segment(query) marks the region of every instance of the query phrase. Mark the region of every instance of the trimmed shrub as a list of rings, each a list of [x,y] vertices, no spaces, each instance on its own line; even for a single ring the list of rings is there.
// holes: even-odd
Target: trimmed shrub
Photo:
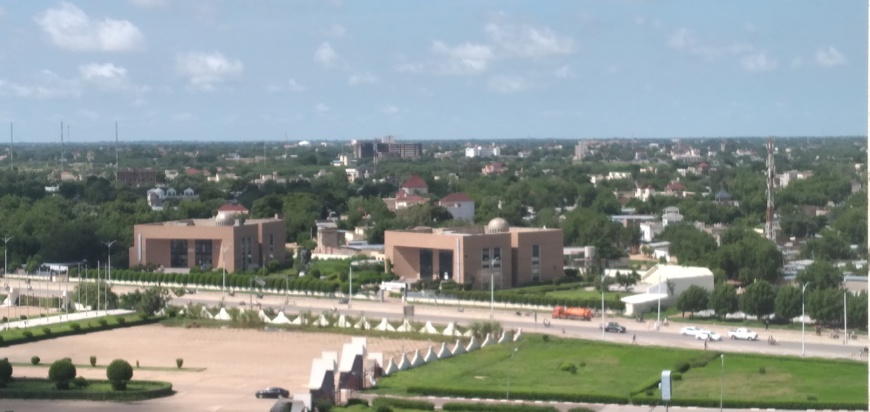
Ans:
[[[95,365],[96,367],[97,357],[93,355],[91,355],[89,359],[90,364],[93,368]]]
[[[126,318],[122,316],[119,316],[115,318],[117,323],[120,325],[124,325],[126,322]]]
[[[673,370],[675,370],[681,373],[683,373],[687,372],[690,368],[691,367],[690,363],[686,361],[682,361],[682,362],[677,363]]]
[[[144,320],[148,318],[150,316],[146,313],[141,313],[141,312],[136,315],[140,318],[138,319]]]
[[[49,369],[49,380],[55,383],[56,388],[64,390],[69,388],[69,384],[75,377],[77,372],[75,366],[69,361],[65,359],[62,359],[54,362]]]
[[[0,359],[0,387],[5,387],[6,383],[10,381],[13,373],[13,368],[11,364],[8,359]]]
[[[51,335],[52,330],[48,327],[43,327],[42,330],[45,335]]]
[[[363,405],[367,408],[369,406],[369,402],[367,400],[358,398],[349,398],[346,404],[347,408],[348,407],[356,405]]]
[[[549,342],[550,340],[550,335],[546,334],[542,335],[542,340],[545,342]]]
[[[74,385],[77,387],[82,388],[90,386],[88,380],[82,376],[77,376],[73,381]]]
[[[391,408],[417,410],[430,411],[434,410],[434,405],[429,402],[399,398],[377,397],[372,402],[372,406],[376,408],[383,406]]]
[[[33,332],[29,330],[26,330],[22,332],[22,335],[27,339],[31,339],[33,336]]]
[[[107,378],[111,383],[114,390],[125,390],[127,383],[133,376],[133,368],[128,362],[122,359],[116,359],[111,362],[107,368],[106,373]]]
[[[81,330],[82,326],[78,323],[70,323],[69,326],[71,330],[77,332]]]
[[[31,359],[31,364],[36,365],[38,365],[40,362],[40,358],[37,356],[32,356]]]
[[[184,358],[177,358],[176,361],[177,368],[180,369],[182,368],[184,360],[182,359]]]
[[[108,322],[106,319],[102,318],[98,320],[98,324],[102,327],[104,327],[108,326]]]
[[[762,367],[759,368],[758,372],[763,375],[766,374],[766,368],[762,366]]]
[[[576,365],[570,362],[564,361],[560,364],[559,369],[564,372],[568,372],[572,374],[576,374],[577,370],[577,369]]]
[[[682,380],[682,373],[676,372],[674,373],[672,373],[671,377],[673,381],[678,381]]]
[[[448,402],[443,405],[442,409],[446,411],[477,412],[559,412],[556,408],[551,406],[527,405],[521,404],[517,405],[482,403],[460,402]]]

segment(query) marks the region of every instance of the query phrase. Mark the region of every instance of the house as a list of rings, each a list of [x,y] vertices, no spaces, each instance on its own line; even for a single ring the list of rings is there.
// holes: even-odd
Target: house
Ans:
[[[664,193],[672,196],[683,197],[685,193],[685,186],[678,180],[672,180],[665,188]]]
[[[710,269],[702,267],[695,267],[665,264],[658,264],[641,275],[641,279],[635,287],[636,290],[644,290],[644,293],[628,296],[621,299],[625,304],[625,310],[624,315],[631,316],[652,310],[661,302],[662,307],[674,305],[681,294],[690,287],[694,285],[700,286],[711,293],[714,287],[714,276]]]
[[[659,222],[643,222],[639,224],[639,228],[641,232],[641,242],[646,243],[651,242],[659,235],[663,232],[664,226]]]
[[[385,198],[383,199],[386,205],[389,210],[395,212],[398,210],[406,209],[419,204],[423,204],[428,202],[428,199],[415,194],[410,194],[403,189],[401,189],[393,198]]]
[[[453,218],[459,220],[473,221],[475,210],[475,205],[474,200],[464,193],[456,192],[448,195],[441,199],[438,204],[448,210]]]
[[[151,168],[145,168],[139,169],[128,168],[117,170],[116,175],[116,180],[120,183],[128,187],[154,186],[157,183],[155,170]]]
[[[635,195],[634,197],[646,203],[651,197],[656,195],[656,191],[654,187],[650,185],[643,186],[637,186],[635,191]]]
[[[163,205],[166,200],[190,200],[197,199],[198,196],[192,188],[188,188],[179,193],[173,188],[169,187],[164,189],[165,188],[156,187],[158,188],[149,189],[146,193],[146,199],[152,210],[163,210]]]
[[[499,175],[503,174],[506,170],[504,163],[498,162],[491,162],[483,167],[480,172],[485,175]]]
[[[495,146],[487,147],[477,146],[465,148],[465,157],[471,158],[480,157],[498,157],[500,154],[500,148]]]
[[[677,207],[673,206],[669,206],[663,210],[662,221],[662,225],[666,226],[670,224],[682,222],[684,218]]]
[[[412,195],[424,195],[428,194],[428,185],[423,179],[416,175],[412,175],[401,185],[400,189],[407,194]]]

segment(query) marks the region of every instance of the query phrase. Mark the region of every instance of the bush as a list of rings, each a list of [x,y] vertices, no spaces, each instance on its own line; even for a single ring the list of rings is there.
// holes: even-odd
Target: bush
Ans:
[[[176,361],[177,368],[180,369],[182,368],[184,360],[182,359],[184,358],[177,358]]]
[[[107,378],[111,383],[114,390],[122,390],[126,389],[127,382],[133,377],[133,368],[128,362],[122,359],[116,359],[111,362],[107,368],[106,373]]]
[[[321,399],[314,401],[315,409],[316,411],[327,412],[331,411],[333,407],[333,405],[330,401],[322,399]]]
[[[40,358],[37,356],[32,356],[31,359],[31,363],[34,365],[38,365],[40,362]]]
[[[817,401],[817,397],[813,395],[807,395],[807,401]]]
[[[446,411],[478,412],[476,411],[487,412],[558,412],[556,408],[551,406],[519,404],[517,405],[462,402],[448,402],[443,405],[442,409]]]
[[[48,327],[43,327],[42,330],[45,335],[51,335],[52,330]]]
[[[393,412],[393,409],[390,407],[386,405],[381,405],[376,408],[375,409],[376,412]]]
[[[542,335],[542,340],[545,342],[549,342],[550,340],[550,335],[546,334]]]
[[[55,383],[56,389],[69,389],[69,384],[75,377],[77,372],[75,366],[69,361],[65,359],[54,361],[49,370],[49,380]]]
[[[77,376],[73,381],[74,385],[77,387],[82,388],[90,386],[88,380],[82,376]]]
[[[673,381],[678,381],[682,380],[682,373],[677,372],[673,372],[675,373],[672,373],[671,377]]]
[[[119,316],[115,318],[117,323],[120,325],[124,325],[126,322],[126,318],[122,316]]]
[[[77,332],[81,330],[82,326],[78,323],[70,323],[69,326],[71,330]]]
[[[576,374],[577,370],[577,369],[576,365],[570,362],[565,361],[560,364],[559,369],[564,372],[568,372],[572,374]]]
[[[431,411],[434,410],[434,405],[429,402],[414,400],[399,398],[395,398],[377,397],[372,402],[372,406],[377,409],[382,406],[385,406],[390,408]]]
[[[108,326],[108,322],[106,319],[102,318],[98,320],[98,324],[102,327],[104,327]]]
[[[92,367],[96,366],[97,358],[97,357],[92,355],[89,359],[90,364]]]
[[[763,375],[766,374],[766,368],[762,366],[762,367],[759,368],[758,372]]]
[[[682,361],[677,364],[674,368],[674,370],[679,371],[677,372],[683,373],[687,372],[690,368],[690,363],[686,361]]]
[[[11,364],[8,359],[0,359],[0,387],[4,387],[11,379],[13,371],[13,368]]]
[[[24,330],[22,334],[26,339],[31,339],[33,336],[33,332],[29,330]]]

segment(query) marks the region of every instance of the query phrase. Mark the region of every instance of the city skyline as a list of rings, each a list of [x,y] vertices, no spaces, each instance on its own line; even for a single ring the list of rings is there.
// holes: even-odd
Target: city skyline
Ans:
[[[867,48],[866,5],[854,2],[821,3],[805,1],[736,2],[686,1],[545,2],[537,3],[511,1],[425,2],[262,1],[250,3],[211,1],[134,0],[122,2],[67,2],[47,1],[0,3],[0,33],[9,41],[0,56],[0,123],[15,122],[15,141],[40,143],[59,140],[61,120],[70,126],[70,142],[113,141],[117,121],[123,141],[215,141],[350,140],[392,135],[401,140],[554,138],[561,139],[735,137],[758,136],[860,136],[866,134]]]

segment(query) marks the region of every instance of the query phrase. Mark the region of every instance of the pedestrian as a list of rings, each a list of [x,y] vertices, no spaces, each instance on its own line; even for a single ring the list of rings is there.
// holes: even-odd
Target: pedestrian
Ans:
[[[707,348],[708,344],[707,345],[707,340],[704,340],[704,349],[706,352]]]
[[[633,334],[632,339],[632,344],[636,344],[636,334]]]
[[[767,319],[765,319],[764,322],[765,327],[765,331],[768,331],[769,329],[769,320]]]

